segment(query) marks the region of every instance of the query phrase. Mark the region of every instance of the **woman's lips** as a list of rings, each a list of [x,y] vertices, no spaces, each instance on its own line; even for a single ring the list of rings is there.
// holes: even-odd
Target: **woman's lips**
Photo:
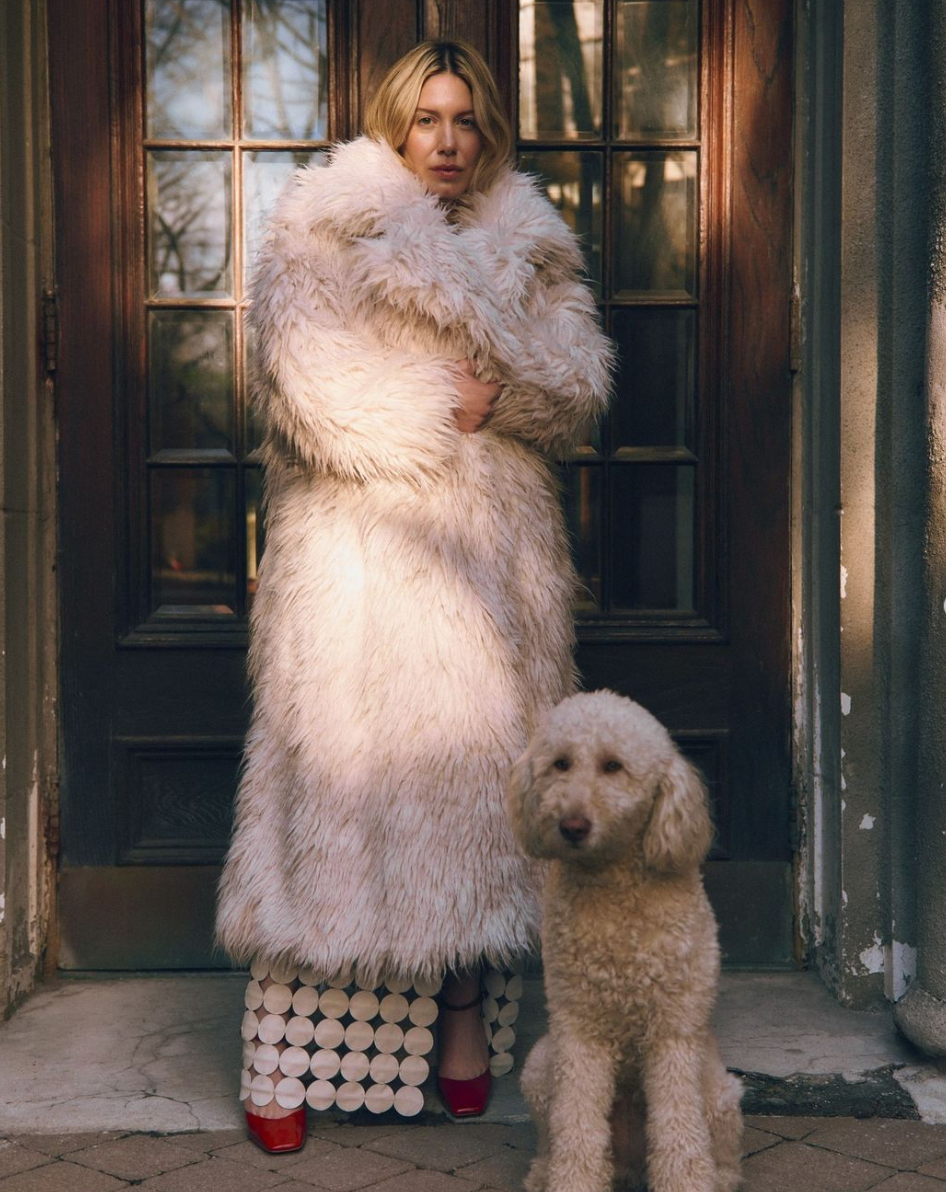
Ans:
[[[444,177],[453,177],[460,173],[461,169],[455,166],[446,166],[442,167],[432,167],[433,171]]]

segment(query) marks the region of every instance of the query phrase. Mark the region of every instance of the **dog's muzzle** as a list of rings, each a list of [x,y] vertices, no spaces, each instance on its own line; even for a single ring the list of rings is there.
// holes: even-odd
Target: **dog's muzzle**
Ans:
[[[590,820],[583,816],[571,816],[562,819],[559,824],[559,830],[563,838],[572,845],[576,846],[582,843],[589,835],[592,827]]]

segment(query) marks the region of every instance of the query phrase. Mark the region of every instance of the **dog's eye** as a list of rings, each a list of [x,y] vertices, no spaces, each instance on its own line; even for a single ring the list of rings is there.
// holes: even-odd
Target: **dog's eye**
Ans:
[[[620,762],[614,759],[610,759],[603,764],[602,769],[604,773],[614,773],[619,771],[623,768]]]
[[[568,758],[562,757],[556,759],[553,763],[554,768],[560,771],[568,771],[570,767],[570,762]]]

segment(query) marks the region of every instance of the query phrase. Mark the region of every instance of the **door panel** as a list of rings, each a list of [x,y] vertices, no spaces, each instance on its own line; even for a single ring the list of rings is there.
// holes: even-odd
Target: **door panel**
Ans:
[[[537,175],[585,244],[589,275],[622,358],[612,413],[588,444],[563,464],[563,495],[584,590],[578,611],[579,663],[587,687],[608,686],[631,695],[660,716],[708,778],[719,834],[706,877],[731,963],[784,964],[791,959],[788,473],[790,460],[788,341],[790,280],[791,47],[788,0],[497,0],[479,5],[423,0],[347,4],[314,0],[92,0],[81,8],[49,0],[62,339],[57,399],[60,417],[64,741],[60,964],[69,968],[225,965],[210,949],[213,885],[226,840],[248,706],[244,678],[246,623],[265,537],[260,508],[259,435],[246,408],[246,280],[266,209],[297,164],[317,164],[329,141],[354,135],[363,102],[389,64],[424,35],[466,36],[488,55],[517,124],[522,165]]]

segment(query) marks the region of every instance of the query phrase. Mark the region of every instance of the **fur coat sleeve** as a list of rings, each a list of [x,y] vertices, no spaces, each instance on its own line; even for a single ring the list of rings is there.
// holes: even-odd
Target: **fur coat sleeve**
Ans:
[[[510,169],[503,172],[488,192],[475,194],[451,223],[442,207],[388,146],[362,138],[336,149],[327,168],[305,171],[281,203],[255,277],[253,317],[257,338],[257,393],[265,423],[298,460],[363,481],[382,476],[417,480],[435,473],[457,450],[455,359],[467,354],[482,378],[499,381],[503,388],[488,425],[493,432],[516,436],[549,453],[563,453],[582,440],[604,407],[613,361],[612,346],[599,330],[592,297],[580,278],[582,261],[574,236],[532,180]],[[402,333],[404,348],[381,347],[364,329],[379,324],[428,330],[426,340],[455,345],[453,352],[421,351]]]
[[[254,372],[256,402],[263,422],[284,453],[299,462],[361,482],[385,477],[415,481],[438,470],[455,452],[459,432],[453,414],[460,401],[455,385],[455,359],[386,347],[359,326],[356,297],[347,286],[338,245],[333,236],[317,228],[301,231],[291,222],[275,227],[257,265],[252,291],[252,322],[255,333]]]

